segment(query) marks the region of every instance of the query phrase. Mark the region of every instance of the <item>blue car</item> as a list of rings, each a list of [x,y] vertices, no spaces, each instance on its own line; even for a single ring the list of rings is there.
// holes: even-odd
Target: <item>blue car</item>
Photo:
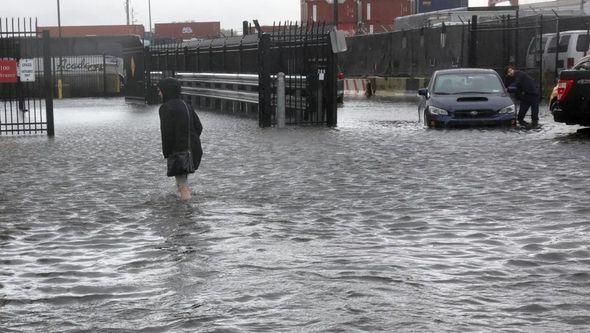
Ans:
[[[425,126],[431,128],[461,126],[516,126],[516,108],[500,77],[493,69],[449,69],[436,71],[432,76],[428,88],[418,90],[418,94],[422,97],[418,112],[423,113]]]

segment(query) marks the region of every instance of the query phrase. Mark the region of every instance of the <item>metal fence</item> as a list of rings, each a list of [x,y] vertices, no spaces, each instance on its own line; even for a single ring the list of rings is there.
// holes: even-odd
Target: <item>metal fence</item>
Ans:
[[[54,135],[52,80],[49,33],[45,32],[41,34],[37,34],[37,22],[30,19],[5,19],[0,19],[0,135],[36,134],[45,132],[50,136]]]
[[[181,73],[190,102],[204,107],[257,114],[261,128],[277,124],[277,106],[285,105],[285,123],[292,125],[336,125],[336,61],[331,47],[330,30],[328,26],[314,24],[305,26],[288,24],[274,25],[271,32],[234,37],[151,46],[145,54],[147,101],[158,102],[155,97],[157,80],[162,77],[171,76]],[[282,91],[277,91],[278,82],[277,78],[285,74],[284,102],[277,99],[279,95],[283,98]],[[251,75],[256,75],[257,83],[253,84]],[[258,94],[257,101],[252,98],[253,94]]]
[[[55,95],[61,97],[84,97],[117,96],[122,92],[123,78],[122,74],[123,68],[123,60],[115,56],[103,55],[86,55],[84,56],[61,56],[52,58],[52,68],[56,77],[56,83],[54,91]]]
[[[440,69],[464,67],[478,67],[493,68],[500,72],[509,64],[513,64],[537,77],[546,89],[554,83],[555,73],[543,73],[541,59],[532,62],[527,59],[529,45],[534,38],[543,34],[571,30],[587,30],[590,26],[590,17],[586,16],[579,17],[535,16],[522,17],[506,15],[492,21],[478,22],[473,17],[467,18],[462,24],[430,27],[372,35],[355,36],[347,39],[349,51],[340,57],[340,65],[346,77],[428,77],[436,70]]]
[[[283,72],[286,76],[285,86],[286,106],[286,123],[296,125],[320,125],[335,126],[337,122],[337,93],[336,89],[337,73],[337,56],[333,53],[331,39],[331,25],[311,23],[307,25],[289,24],[283,24],[273,25],[272,32],[261,40],[261,73],[275,76]],[[275,109],[277,101],[275,86],[271,91],[271,105]],[[276,123],[276,112],[270,112],[269,120],[272,124]]]

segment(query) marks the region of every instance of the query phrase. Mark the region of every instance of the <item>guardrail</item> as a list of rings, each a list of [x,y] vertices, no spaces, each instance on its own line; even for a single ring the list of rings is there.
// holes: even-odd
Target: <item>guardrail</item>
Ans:
[[[181,73],[175,73],[175,77],[179,79],[182,85],[182,94],[186,96],[206,98],[225,101],[245,103],[256,105],[260,104],[259,87],[260,78],[258,74],[201,73]],[[275,118],[278,127],[284,127],[286,109],[306,110],[307,106],[307,100],[305,91],[308,87],[307,77],[299,75],[286,76],[282,72],[277,75],[271,75],[272,100],[273,100],[272,106],[276,108]]]
[[[259,95],[257,91],[259,82],[258,75],[252,74],[232,74],[210,73],[177,73],[175,76],[182,82],[182,94],[185,95],[217,99],[255,104],[259,104]]]

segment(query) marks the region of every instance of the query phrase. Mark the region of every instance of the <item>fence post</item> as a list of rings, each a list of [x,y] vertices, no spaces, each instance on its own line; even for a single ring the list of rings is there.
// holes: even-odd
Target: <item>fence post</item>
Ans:
[[[106,64],[106,56],[107,55],[103,54],[103,93],[105,97],[107,94],[107,81]]]
[[[560,29],[559,24],[560,18],[556,14],[556,38],[555,59],[555,63],[554,78],[557,79],[559,74],[559,56],[560,36]]]
[[[281,72],[282,73],[278,73],[277,78],[277,126],[280,128],[284,128],[285,126],[286,102],[285,87],[285,74]]]
[[[517,65],[517,67],[519,66],[520,54],[519,50],[520,42],[520,32],[519,34],[520,28],[520,22],[519,11],[517,10],[515,15],[515,19],[516,29],[514,29],[515,39],[514,37],[515,49],[515,61]],[[526,64],[525,66],[522,67],[526,67]]]
[[[259,40],[258,68],[259,76],[259,127],[271,127],[271,82],[270,69],[271,53],[270,55],[271,47],[271,36],[268,34],[261,34]]]
[[[328,53],[329,60],[327,66],[328,64],[327,74],[325,78],[325,86],[327,86],[326,93],[329,94],[328,98],[326,102],[326,122],[328,127],[337,127],[337,89],[338,91],[337,82],[337,68],[338,54],[332,52],[331,39],[328,34],[328,39],[326,48]],[[322,99],[319,99],[320,106],[322,103]]]
[[[46,107],[47,131],[48,136],[55,136],[54,125],[53,88],[52,67],[52,62],[50,43],[50,39],[49,30],[43,30],[43,50],[44,72],[45,97]]]
[[[184,49],[184,66],[183,70],[188,72],[189,70],[190,72],[190,56],[188,47],[185,46]]]
[[[468,66],[474,69],[477,65],[477,34],[478,18],[475,14],[472,17],[470,33],[469,48]]]
[[[540,56],[539,65],[539,82],[540,96],[543,96],[543,88],[544,84],[543,79],[543,53],[544,49],[543,48],[544,46],[542,42],[543,30],[543,15],[539,15],[539,58]]]

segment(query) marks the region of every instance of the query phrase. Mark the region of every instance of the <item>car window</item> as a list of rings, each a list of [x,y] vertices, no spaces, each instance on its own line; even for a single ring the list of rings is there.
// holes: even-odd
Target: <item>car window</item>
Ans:
[[[588,60],[580,63],[574,67],[574,70],[584,70],[586,71],[590,70],[590,60]]]
[[[503,91],[503,85],[498,76],[491,73],[451,73],[447,74],[440,74],[435,78],[433,93],[438,94],[450,94],[473,93],[499,93]]]
[[[571,38],[571,35],[561,35],[559,39],[559,47],[558,52],[563,53],[563,52],[567,52],[570,38]],[[557,38],[552,38],[549,44],[548,53],[555,53],[556,51],[556,44]]]
[[[584,52],[588,51],[589,47],[590,36],[586,34],[582,35],[579,35],[578,38],[576,45],[576,51],[579,52]]]

